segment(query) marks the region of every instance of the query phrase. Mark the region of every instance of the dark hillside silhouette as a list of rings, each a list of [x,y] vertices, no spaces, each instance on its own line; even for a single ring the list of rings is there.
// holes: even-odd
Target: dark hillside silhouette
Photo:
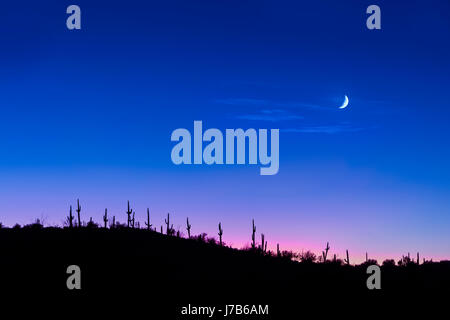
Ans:
[[[99,225],[90,218],[88,223],[82,223],[80,204],[77,200],[77,224],[73,223],[74,217],[70,206],[65,228],[44,227],[39,219],[32,224],[21,227],[17,225],[12,228],[0,227],[1,262],[0,274],[9,275],[2,280],[2,290],[9,292],[30,292],[55,294],[69,297],[80,296],[92,298],[121,295],[147,297],[155,307],[170,304],[172,312],[177,305],[191,303],[248,303],[271,304],[280,310],[288,308],[288,301],[318,297],[326,295],[343,298],[348,294],[363,297],[380,297],[380,295],[366,288],[367,265],[378,263],[366,257],[366,261],[359,265],[351,265],[347,249],[345,261],[337,258],[328,242],[320,257],[309,251],[298,253],[281,249],[277,243],[277,252],[268,251],[265,235],[261,233],[261,244],[256,243],[256,227],[254,219],[249,233],[250,247],[239,250],[227,246],[222,224],[218,224],[218,240],[210,238],[206,234],[192,235],[190,221],[186,220],[187,237],[183,238],[181,230],[175,232],[170,214],[165,219],[165,232],[152,228],[148,209],[145,226],[141,229],[129,204],[125,212],[127,223],[122,225],[114,216],[110,219],[106,208],[103,218],[103,224]],[[394,260],[387,260],[382,263],[382,292],[394,295],[448,290],[450,286],[450,261],[433,262],[424,260],[420,265],[419,254],[416,261],[406,255],[396,264]],[[71,291],[66,288],[66,267],[74,264],[80,266],[82,273],[82,291]]]

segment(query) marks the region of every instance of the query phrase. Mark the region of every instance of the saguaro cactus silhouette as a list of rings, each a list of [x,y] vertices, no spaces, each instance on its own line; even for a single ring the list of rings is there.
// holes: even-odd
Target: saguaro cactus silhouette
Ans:
[[[322,252],[323,262],[325,263],[327,260],[327,255],[330,248],[329,244],[327,241],[327,245],[324,252],[323,250]]]
[[[420,263],[419,252],[417,252],[417,263],[419,266]]]
[[[347,249],[346,252],[346,259],[344,259],[344,261],[348,266],[350,263],[348,251]]]
[[[280,248],[279,250],[279,245],[277,242],[277,257],[280,257],[281,255]]]
[[[77,210],[78,222],[78,227],[81,227],[82,226],[81,221],[81,217],[80,213],[81,211],[81,207],[79,203],[79,199],[77,199],[77,208],[76,212]]]
[[[67,219],[69,223],[69,227],[72,228],[73,228],[73,223],[74,217],[72,213],[72,206],[70,206],[70,208],[69,215]]]
[[[168,236],[171,232],[170,221],[170,215],[168,212],[167,217],[167,219],[165,219],[166,227],[166,233]]]
[[[127,214],[127,227],[130,227],[131,219],[132,209],[130,209],[130,205],[128,200],[128,207],[126,212]]]
[[[105,213],[103,217],[104,224],[104,228],[107,228],[107,224],[108,220],[107,215],[107,208],[105,208]]]
[[[112,226],[110,227],[115,228],[115,216],[113,216]]]
[[[150,224],[150,217],[149,208],[147,208],[147,222],[145,222],[145,224],[148,230],[150,230],[152,226],[152,224]]]
[[[190,229],[191,231],[191,226],[189,222],[189,218],[187,216],[187,222],[186,220],[187,226],[188,238],[192,237],[191,236]]]
[[[365,260],[367,263],[368,259],[368,253],[366,251],[366,260]]]
[[[131,222],[132,228],[135,228],[135,212],[133,211]]]
[[[263,234],[261,234],[261,252],[264,253],[266,252],[267,246],[267,241],[265,241],[265,235]]]
[[[252,249],[255,249],[256,247],[255,237],[256,231],[256,227],[254,221],[254,219],[252,219]]]
[[[220,246],[222,246],[222,239],[223,231],[221,225],[221,224],[220,222],[218,226],[219,228],[219,233],[218,231],[219,239]]]

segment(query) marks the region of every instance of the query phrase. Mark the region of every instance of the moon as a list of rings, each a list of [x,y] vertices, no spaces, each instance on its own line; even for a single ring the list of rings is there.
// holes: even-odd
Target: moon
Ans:
[[[339,109],[343,109],[347,107],[349,102],[349,100],[347,96],[348,95],[345,95],[345,99],[343,103],[339,108]]]

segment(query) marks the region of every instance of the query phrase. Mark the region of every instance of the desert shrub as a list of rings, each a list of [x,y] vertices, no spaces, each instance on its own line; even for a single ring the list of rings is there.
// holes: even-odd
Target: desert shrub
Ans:
[[[95,229],[99,227],[100,226],[91,219],[86,225],[86,228]]]
[[[296,259],[298,258],[298,254],[293,252],[292,250],[283,250],[281,253],[281,257],[284,259],[291,260]]]
[[[38,230],[43,229],[44,226],[43,225],[41,222],[41,221],[39,218],[37,219],[32,223],[24,226],[23,228],[35,230]]]
[[[378,265],[378,261],[374,259],[367,259],[369,260],[365,261],[358,266],[364,267],[367,267],[371,265]]]
[[[300,261],[303,263],[313,263],[316,261],[317,257],[314,253],[308,250],[308,251],[300,253],[299,256]]]
[[[329,263],[333,265],[340,266],[344,265],[344,263],[342,259],[332,259],[334,260],[329,260]]]
[[[123,223],[121,223],[117,221],[114,226],[113,229],[126,229],[128,228],[127,224]]]
[[[202,233],[198,235],[193,237],[193,239],[194,239],[200,242],[206,243],[207,241],[207,233]]]
[[[404,267],[416,264],[411,260],[409,256],[403,256],[402,259],[399,260],[397,264],[399,265],[397,266]]]
[[[176,232],[174,228],[169,228],[167,232],[167,233],[169,236],[173,236],[177,233]]]
[[[391,259],[387,259],[383,261],[382,266],[385,267],[395,267],[395,260]]]

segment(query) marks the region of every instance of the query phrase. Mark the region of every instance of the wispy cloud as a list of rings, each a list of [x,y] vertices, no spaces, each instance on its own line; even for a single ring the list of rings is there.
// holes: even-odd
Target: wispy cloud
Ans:
[[[296,133],[320,133],[333,134],[345,132],[358,132],[363,130],[365,129],[361,127],[357,127],[347,124],[340,124],[336,125],[314,126],[308,126],[296,128],[292,128],[282,129],[281,130],[285,132]]]
[[[230,98],[228,99],[220,99],[216,100],[216,103],[224,104],[228,105],[232,105],[249,106],[247,105],[256,106],[266,106],[270,104],[270,101],[262,99],[242,98]]]
[[[271,110],[263,110],[258,113],[254,114],[250,114],[240,115],[236,116],[236,118],[244,120],[259,121],[271,121],[273,122],[291,120],[299,120],[304,118],[303,116],[292,114],[284,110],[280,109],[273,109]]]
[[[227,99],[219,99],[214,102],[227,105],[240,106],[252,106],[269,107],[267,106],[273,107],[294,109],[299,108],[317,109],[328,110],[332,110],[337,109],[333,106],[328,106],[316,104],[303,103],[299,102],[284,102],[269,100],[262,99],[244,98],[231,98]]]
[[[246,115],[241,115],[236,117],[239,119],[245,120],[260,121],[270,121],[274,122],[278,121],[293,120],[303,119],[304,118],[300,116],[290,115],[277,115],[257,114],[250,114]]]

